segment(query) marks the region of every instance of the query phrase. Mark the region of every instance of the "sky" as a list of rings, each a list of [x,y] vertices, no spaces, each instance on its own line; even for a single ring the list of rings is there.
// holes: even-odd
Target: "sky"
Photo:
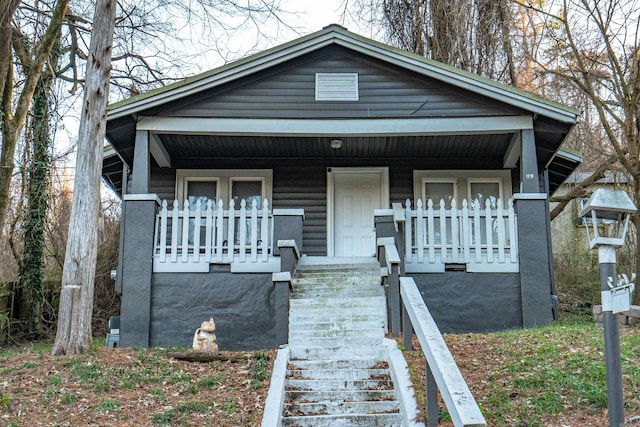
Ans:
[[[215,35],[205,36],[197,26],[185,23],[181,25],[181,40],[174,40],[173,51],[183,53],[182,61],[186,64],[180,68],[185,76],[206,71],[257,52],[286,42],[319,30],[331,24],[336,23],[365,36],[375,38],[371,30],[363,30],[352,20],[345,20],[342,15],[346,0],[280,0],[280,7],[284,11],[280,16],[293,30],[284,26],[277,26],[273,23],[260,28],[262,36],[257,35],[257,30],[251,26],[241,27],[226,40]],[[72,105],[63,114],[63,121],[59,123],[56,135],[56,153],[66,152],[72,145],[78,130],[79,114]],[[66,169],[72,169],[75,162],[75,154],[68,158]],[[118,96],[112,96],[111,102],[119,101]]]

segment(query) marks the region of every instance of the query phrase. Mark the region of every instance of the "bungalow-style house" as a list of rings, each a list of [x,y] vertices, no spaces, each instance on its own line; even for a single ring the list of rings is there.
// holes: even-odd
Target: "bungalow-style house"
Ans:
[[[103,167],[103,178],[123,199],[121,247],[116,286],[122,296],[120,345],[161,346],[190,345],[194,330],[204,321],[214,316],[219,347],[231,350],[276,347],[273,273],[283,269],[278,241],[294,241],[300,254],[307,257],[374,257],[379,237],[394,237],[401,256],[401,273],[413,277],[441,330],[452,332],[496,330],[547,324],[552,321],[553,283],[548,197],[576,167],[580,159],[561,150],[562,143],[580,117],[577,110],[354,34],[334,24],[318,32],[162,88],[110,105],[107,126],[108,148]]]

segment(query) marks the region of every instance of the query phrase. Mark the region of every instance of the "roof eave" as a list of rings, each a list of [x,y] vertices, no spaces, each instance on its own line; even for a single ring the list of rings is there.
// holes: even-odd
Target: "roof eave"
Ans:
[[[552,104],[548,101],[541,100],[512,91],[505,86],[454,68],[438,66],[435,62],[357,35],[335,25],[331,25],[317,32],[218,68],[208,73],[193,77],[193,81],[169,86],[144,94],[140,98],[113,104],[108,113],[109,120],[136,113],[146,109],[158,106],[169,100],[179,99],[216,86],[221,85],[325,47],[333,43],[399,66],[417,73],[494,99],[564,123],[574,124],[579,121],[580,113],[576,110]]]

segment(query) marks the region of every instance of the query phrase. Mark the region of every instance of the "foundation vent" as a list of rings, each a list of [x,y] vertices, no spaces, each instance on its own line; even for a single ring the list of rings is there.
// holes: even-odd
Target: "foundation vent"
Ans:
[[[356,101],[359,99],[358,88],[358,73],[316,73],[316,94],[315,99],[318,101]]]

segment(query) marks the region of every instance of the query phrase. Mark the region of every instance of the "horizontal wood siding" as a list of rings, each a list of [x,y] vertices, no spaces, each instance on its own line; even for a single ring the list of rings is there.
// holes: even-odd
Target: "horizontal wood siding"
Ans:
[[[151,170],[151,174],[149,186],[149,192],[153,194],[157,194],[161,201],[165,199],[171,201],[175,199],[176,173],[176,169],[168,168],[161,168],[156,165],[152,165]]]
[[[408,197],[412,201],[414,197],[413,190],[413,168],[407,168],[391,167],[389,171],[390,191],[390,203],[400,202],[404,205]]]
[[[518,109],[479,97],[469,92],[451,87],[437,81],[336,46],[332,46],[240,81],[234,82],[232,86],[223,87],[190,101],[182,101],[182,105],[173,104],[173,111],[165,110],[164,115],[195,117],[243,117],[288,118],[319,117],[323,118],[422,117],[498,115],[518,114]],[[315,73],[358,73],[359,83],[359,100],[342,102],[315,101]]]
[[[322,256],[327,254],[327,247],[326,243],[327,231],[326,184],[326,169],[322,167],[303,167],[293,168],[283,167],[274,169],[273,180],[273,208],[303,208],[305,213],[303,229],[304,253],[310,255]]]

